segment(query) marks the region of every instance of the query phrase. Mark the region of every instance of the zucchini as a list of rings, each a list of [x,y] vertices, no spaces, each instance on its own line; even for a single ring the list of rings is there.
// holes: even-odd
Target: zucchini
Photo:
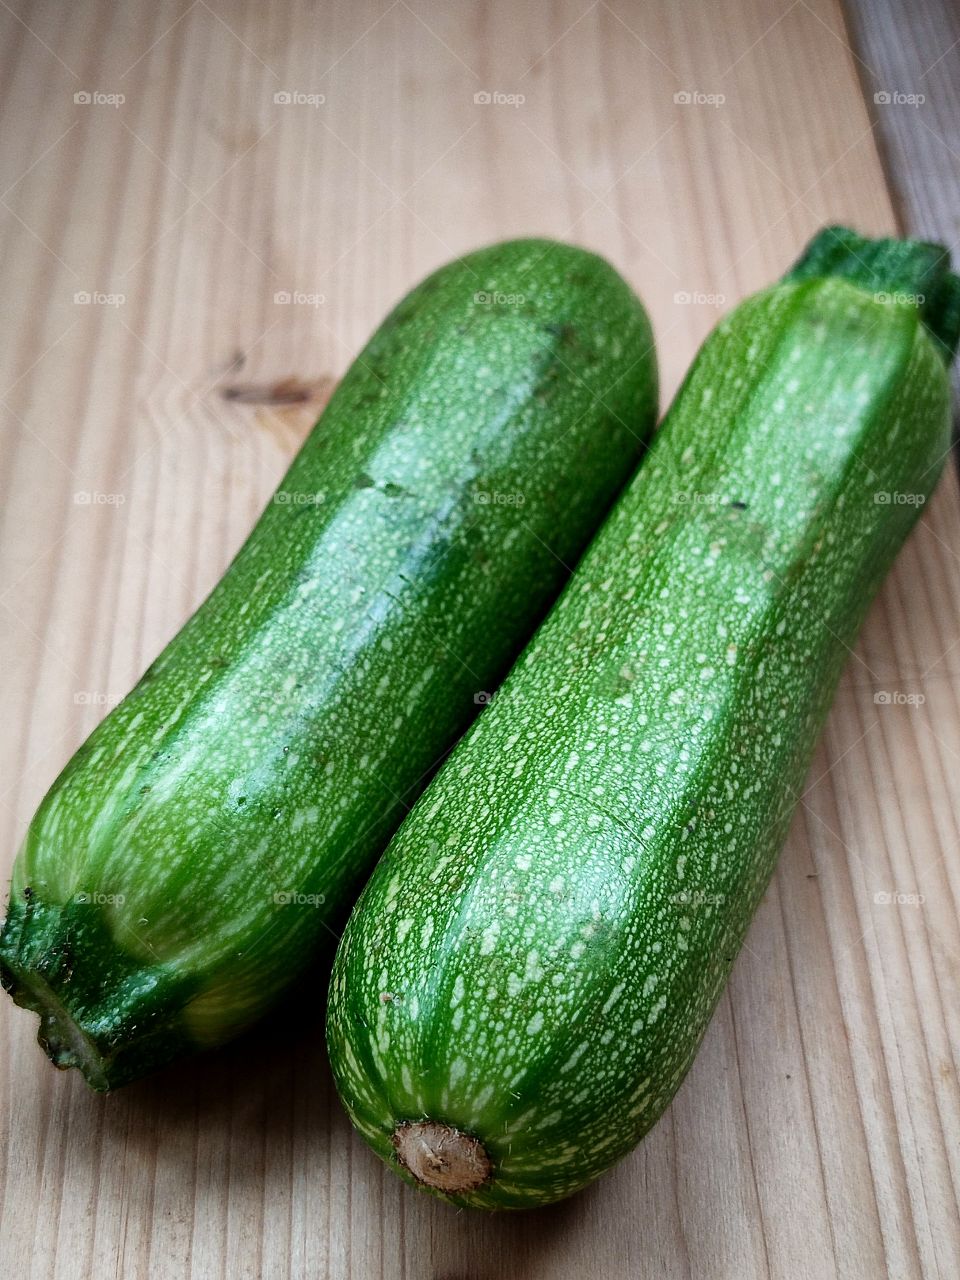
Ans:
[[[110,1089],[190,1050],[222,1043],[256,1019],[332,937],[368,869],[398,824],[422,779],[466,726],[536,626],[633,468],[656,415],[656,370],[648,321],[639,299],[610,265],[584,250],[547,241],[523,240],[482,249],[437,271],[400,303],[353,364],[250,537],[213,593],[64,769],[33,818],[14,870],[10,906],[0,941],[0,976],[16,1002],[41,1014],[39,1040],[57,1066],[78,1066],[95,1089]]]
[[[380,1156],[409,1181],[461,1205],[518,1208],[548,1203],[577,1191],[626,1154],[661,1115],[691,1063],[779,851],[843,663],[871,598],[935,483],[949,442],[948,362],[956,345],[960,288],[938,246],[864,239],[842,228],[822,232],[787,279],[740,304],[706,340],[640,470],[524,655],[403,824],[351,915],[335,961],[328,1011],[328,1041],[337,1086],[354,1123]]]

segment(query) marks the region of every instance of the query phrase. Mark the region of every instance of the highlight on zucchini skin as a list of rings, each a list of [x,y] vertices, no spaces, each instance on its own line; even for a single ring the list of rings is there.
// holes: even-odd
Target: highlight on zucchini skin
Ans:
[[[40,1014],[39,1040],[56,1066],[78,1066],[94,1089],[111,1089],[187,1052],[224,1042],[255,1020],[331,941],[350,901],[429,771],[467,725],[539,621],[636,464],[656,418],[657,380],[650,327],[640,300],[611,266],[591,253],[554,242],[523,239],[483,249],[436,271],[398,305],[351,367],[248,540],[213,593],[67,765],[37,810],[16,863],[0,946],[0,977],[16,1002]]]
[[[504,685],[440,770],[389,846],[350,918],[335,959],[328,1006],[328,1042],[337,1088],[358,1131],[401,1178],[460,1206],[515,1209],[545,1204],[575,1193],[626,1155],[661,1116],[693,1059],[782,845],[835,686],[869,603],[937,480],[949,445],[949,358],[956,345],[960,281],[948,273],[945,250],[909,242],[874,242],[830,228],[784,281],[740,304],[707,338],[637,474]],[[939,303],[924,310],[914,272]]]

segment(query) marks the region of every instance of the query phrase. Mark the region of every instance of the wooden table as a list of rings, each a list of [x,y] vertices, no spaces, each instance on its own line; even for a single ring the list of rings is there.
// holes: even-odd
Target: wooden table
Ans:
[[[2,313],[0,380],[6,412],[0,469],[4,699],[2,849],[10,862],[35,805],[66,759],[219,577],[313,420],[318,402],[395,299],[433,266],[484,241],[532,232],[571,239],[605,253],[642,292],[655,320],[667,398],[718,314],[781,273],[817,226],[837,219],[879,234],[903,221],[956,242],[958,152],[956,19],[938,4],[899,13],[892,0],[843,14],[834,0],[467,2],[363,0],[318,6],[209,0],[55,3],[3,2]],[[322,982],[305,1017],[103,1099],[48,1067],[34,1042],[36,1019],[2,1001],[2,1277],[428,1277],[437,1280],[590,1277],[798,1278],[960,1276],[960,924],[960,821],[955,782],[960,762],[960,495],[952,467],[880,596],[845,675],[786,849],[696,1064],[667,1115],[632,1157],[588,1193],[545,1212],[494,1218],[456,1212],[402,1187],[353,1134],[333,1093],[321,1043]],[[925,95],[925,104],[874,103],[874,92]],[[283,291],[323,298],[282,304]]]

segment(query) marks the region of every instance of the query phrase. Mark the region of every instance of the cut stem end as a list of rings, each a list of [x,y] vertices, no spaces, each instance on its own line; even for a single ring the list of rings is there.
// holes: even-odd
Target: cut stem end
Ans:
[[[99,1092],[107,1091],[111,1088],[106,1065],[96,1046],[48,988],[40,990],[40,983],[35,983],[32,993],[32,999],[23,1003],[41,1015],[37,1039],[53,1064],[61,1070],[78,1068],[90,1087]]]
[[[488,1181],[492,1173],[492,1164],[483,1145],[479,1140],[448,1125],[432,1121],[399,1124],[393,1135],[392,1141],[401,1165],[419,1182],[430,1188],[452,1195],[464,1194],[475,1190]]]

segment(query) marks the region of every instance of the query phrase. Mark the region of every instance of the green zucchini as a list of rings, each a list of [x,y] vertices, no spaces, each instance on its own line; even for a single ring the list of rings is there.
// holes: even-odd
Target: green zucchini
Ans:
[[[40,1041],[57,1066],[78,1066],[94,1088],[110,1089],[190,1050],[221,1043],[256,1019],[334,934],[357,889],[428,773],[474,715],[540,620],[630,473],[656,418],[656,370],[649,323],[638,297],[607,263],[583,250],[547,241],[523,240],[482,249],[437,271],[399,304],[351,367],[255,529],[213,594],[73,758],[39,807],[15,866],[9,910],[0,940],[0,976],[17,1002],[41,1014]]]
[[[380,1156],[409,1181],[465,1206],[521,1208],[558,1200],[587,1184],[627,1153],[660,1116],[691,1063],[779,851],[841,669],[871,598],[935,483],[949,445],[948,363],[956,344],[960,287],[938,246],[865,239],[830,228],[782,282],[737,306],[706,341],[639,471],[521,660],[404,822],[351,915],[335,961],[328,1011],[328,1041],[337,1085],[354,1123]]]

